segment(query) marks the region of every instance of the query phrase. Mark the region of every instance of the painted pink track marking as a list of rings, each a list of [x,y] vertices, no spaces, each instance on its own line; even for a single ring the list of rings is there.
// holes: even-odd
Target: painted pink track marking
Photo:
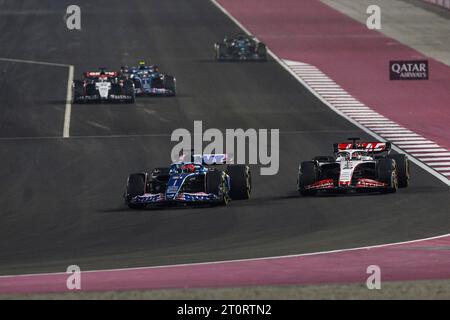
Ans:
[[[218,2],[251,32],[267,44],[278,57],[294,61],[300,61],[316,66],[359,100],[373,109],[409,129],[431,140],[448,149],[450,148],[450,114],[448,106],[450,99],[450,68],[445,65],[430,58],[430,81],[389,81],[389,60],[428,59],[420,53],[376,31],[369,30],[362,24],[340,13],[316,0],[301,1],[295,0],[248,0],[244,1],[220,0]]]
[[[442,7],[450,10],[450,0],[422,0],[422,1],[433,4],[434,5]]]
[[[82,291],[112,291],[181,288],[204,288],[261,285],[346,283],[365,283],[368,276],[366,270],[369,265],[378,265],[381,269],[381,281],[397,281],[429,279],[450,279],[450,235],[439,238],[410,243],[365,249],[359,249],[337,252],[298,256],[199,264],[162,267],[111,270],[88,272],[82,272]],[[48,274],[46,275],[12,276],[0,277],[0,293],[67,292],[66,284],[67,274]]]

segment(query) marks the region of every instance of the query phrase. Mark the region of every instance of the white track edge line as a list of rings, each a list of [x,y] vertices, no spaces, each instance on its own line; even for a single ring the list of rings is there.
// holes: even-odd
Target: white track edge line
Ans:
[[[68,79],[67,86],[67,90],[66,101],[64,118],[63,133],[63,138],[69,138],[70,136],[70,123],[71,119],[72,99],[72,85],[74,74],[74,66],[70,64],[69,69]]]
[[[74,66],[67,64],[55,63],[40,61],[21,59],[6,58],[0,57],[0,61],[6,62],[21,63],[41,65],[57,67],[61,67],[68,68],[69,72],[68,78],[66,99],[64,119],[63,134],[64,139],[69,137],[70,124],[71,112],[72,85],[74,73]]]
[[[258,258],[236,259],[217,261],[205,262],[189,263],[166,265],[157,266],[137,267],[93,270],[81,271],[81,273],[100,273],[107,272],[130,271],[170,268],[209,265],[223,264],[245,262],[249,262],[269,260],[273,260],[295,258],[311,256],[324,255],[338,253],[366,250],[376,249],[394,246],[405,245],[421,242],[435,240],[443,238],[450,237],[450,233],[442,235],[413,240],[383,244],[343,249],[339,249],[333,250],[299,254],[284,255]],[[21,274],[17,275],[4,275],[0,276],[0,280],[4,278],[27,277],[44,276],[63,275],[68,274],[65,272],[56,272],[52,273]]]
[[[48,62],[29,60],[22,59],[4,58],[0,58],[0,61],[7,62],[21,63],[34,64],[51,66],[60,67],[69,67],[71,66],[67,64],[55,63]]]

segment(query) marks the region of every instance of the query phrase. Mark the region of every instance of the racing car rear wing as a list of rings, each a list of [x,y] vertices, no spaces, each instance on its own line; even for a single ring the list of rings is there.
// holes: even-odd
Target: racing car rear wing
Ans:
[[[102,72],[98,71],[94,72],[88,71],[90,72],[84,72],[83,75],[86,78],[96,78],[100,76],[101,75],[103,75],[109,78],[112,78],[117,77],[118,72]]]
[[[189,154],[187,154],[183,152],[180,152],[179,162],[191,162],[206,165],[216,165],[229,164],[233,162],[233,157],[229,154],[194,154],[193,151]]]
[[[359,149],[374,153],[389,152],[391,149],[391,143],[389,142],[360,142],[352,141],[354,142],[336,143],[333,145],[335,153],[345,151],[351,149]]]
[[[194,154],[192,157],[192,162],[207,165],[213,165],[228,164],[232,162],[232,158],[227,154]]]

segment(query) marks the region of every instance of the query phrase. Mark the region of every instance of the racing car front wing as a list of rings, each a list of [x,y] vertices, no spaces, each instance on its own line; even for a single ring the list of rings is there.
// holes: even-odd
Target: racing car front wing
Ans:
[[[169,89],[163,88],[153,88],[147,89],[139,88],[135,88],[135,91],[136,95],[141,95],[139,96],[146,95],[165,96],[170,96],[175,95],[175,92]]]
[[[128,201],[130,202],[128,203],[135,204],[162,205],[181,204],[183,203],[188,204],[215,203],[220,201],[220,199],[217,195],[200,192],[201,193],[180,193],[176,195],[167,195],[164,193],[153,194],[149,193],[139,196],[137,196]]]
[[[116,95],[112,94],[107,97],[108,98],[103,98],[98,94],[94,95],[90,95],[78,96],[74,98],[74,102],[94,102],[109,101],[113,102],[114,101],[132,101],[133,97],[132,96],[124,95]]]
[[[337,182],[332,179],[326,179],[318,181],[313,184],[304,187],[306,190],[329,191],[333,191],[342,192],[354,190],[354,191],[361,190],[371,191],[383,189],[388,188],[388,185],[385,183],[371,179],[361,178],[356,181],[356,184],[352,184],[349,182]]]
[[[259,56],[261,55],[255,54],[245,54],[241,55],[237,54],[228,54],[230,55],[221,56],[219,59],[219,61],[264,61],[267,59],[264,57]]]

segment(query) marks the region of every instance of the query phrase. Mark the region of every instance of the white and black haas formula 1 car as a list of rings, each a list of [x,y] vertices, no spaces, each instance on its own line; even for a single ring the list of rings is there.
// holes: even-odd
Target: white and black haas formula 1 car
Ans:
[[[131,208],[135,209],[159,206],[183,205],[192,204],[227,205],[230,200],[238,200],[249,199],[251,192],[251,173],[248,165],[227,164],[227,154],[205,154],[192,156],[188,162],[181,161],[168,167],[155,168],[149,172],[140,172],[129,175],[124,196],[126,204]]]
[[[111,102],[116,102],[135,103],[135,93],[134,84],[132,80],[120,78],[117,72],[110,72],[106,71],[101,67],[99,72],[83,72],[83,80],[75,80],[73,83],[73,103],[98,102],[106,101]]]
[[[311,161],[305,161],[300,164],[297,183],[298,191],[304,196],[317,194],[319,191],[342,192],[371,191],[385,193],[391,193],[396,192],[398,188],[404,188],[408,186],[410,175],[409,162],[407,156],[403,154],[390,154],[391,146],[391,142],[357,142],[360,138],[349,138],[350,142],[338,143],[334,143],[334,156],[320,156],[316,157]]]
[[[255,37],[244,34],[238,34],[237,36],[231,37],[225,37],[222,42],[215,43],[214,48],[215,56],[215,60],[218,61],[267,61],[267,49],[265,44],[257,40]]]

